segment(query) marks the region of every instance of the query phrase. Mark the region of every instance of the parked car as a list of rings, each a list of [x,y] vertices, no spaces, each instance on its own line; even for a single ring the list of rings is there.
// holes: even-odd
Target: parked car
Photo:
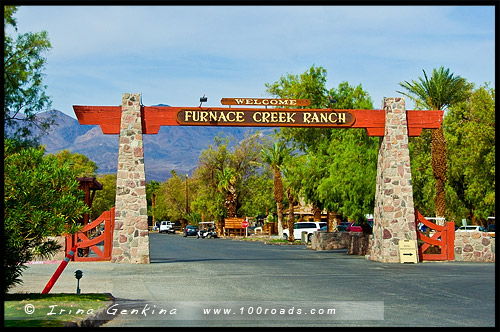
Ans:
[[[183,232],[183,236],[185,237],[190,236],[197,236],[199,229],[197,226],[191,225],[187,225],[184,230]]]
[[[337,231],[341,232],[346,230],[347,226],[351,223],[345,222],[341,222],[341,223],[337,225]],[[321,227],[320,231],[327,231],[327,225]]]
[[[347,226],[346,231],[349,232],[361,232],[363,231],[361,226],[362,222],[362,220],[360,220],[352,222]],[[372,220],[368,220],[367,222],[373,229],[373,222]]]
[[[312,233],[316,232],[314,231],[318,231],[324,226],[326,226],[326,222],[298,222],[294,224],[294,226],[293,235],[295,240],[301,239],[301,233],[305,231],[305,232],[309,233],[307,239],[309,243],[311,240]],[[283,236],[285,240],[287,240],[289,236],[290,232],[289,229],[285,229],[284,231],[283,229]]]
[[[495,224],[491,224],[487,226],[487,231],[491,237],[495,237]]]
[[[420,222],[417,227],[417,228],[420,232],[425,233],[429,227],[424,224]],[[457,227],[456,230],[458,227],[457,225]]]
[[[486,232],[486,228],[485,230],[482,226],[473,225],[469,225],[467,226],[463,226],[459,227],[457,231],[460,232],[475,232],[473,231],[482,232]]]
[[[338,225],[337,226],[338,231],[346,231],[346,230],[349,225],[349,223],[347,222],[342,222]]]
[[[170,221],[161,221],[160,224],[159,229],[159,233],[163,233],[162,232],[175,234],[175,231],[173,223]]]

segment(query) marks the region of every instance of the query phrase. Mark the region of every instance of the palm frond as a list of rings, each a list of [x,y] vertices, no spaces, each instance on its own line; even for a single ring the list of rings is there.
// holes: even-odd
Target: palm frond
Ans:
[[[461,102],[467,99],[470,91],[470,86],[465,79],[450,72],[449,68],[441,67],[437,69],[433,69],[432,76],[429,78],[423,69],[423,77],[419,77],[418,81],[412,80],[411,82],[405,81],[398,84],[407,91],[396,91],[411,99],[416,103],[428,109],[442,110],[456,103]]]

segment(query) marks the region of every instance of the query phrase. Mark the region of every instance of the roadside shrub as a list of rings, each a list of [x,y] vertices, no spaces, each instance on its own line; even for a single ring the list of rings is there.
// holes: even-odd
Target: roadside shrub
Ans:
[[[54,155],[44,156],[45,147],[22,147],[13,140],[4,138],[4,253],[3,257],[4,293],[15,284],[21,283],[22,271],[26,268],[25,264],[37,256],[48,257],[61,247],[55,241],[47,240],[47,236],[55,236],[74,233],[79,230],[78,222],[82,215],[89,212],[83,200],[84,192],[78,189],[78,184],[75,173],[68,164],[61,164]]]

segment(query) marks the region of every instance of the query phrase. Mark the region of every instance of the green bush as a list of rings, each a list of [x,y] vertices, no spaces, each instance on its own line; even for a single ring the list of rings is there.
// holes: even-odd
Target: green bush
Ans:
[[[77,223],[84,213],[89,211],[84,202],[83,198],[84,192],[78,189],[78,184],[75,173],[68,164],[61,164],[54,155],[44,156],[45,147],[21,147],[15,140],[4,139],[5,150],[4,155],[4,245],[5,253],[3,261],[4,282],[4,293],[14,285],[21,282],[22,271],[26,268],[25,264],[37,256],[48,257],[61,247],[55,241],[47,240],[47,236],[55,236],[75,233],[79,228]]]

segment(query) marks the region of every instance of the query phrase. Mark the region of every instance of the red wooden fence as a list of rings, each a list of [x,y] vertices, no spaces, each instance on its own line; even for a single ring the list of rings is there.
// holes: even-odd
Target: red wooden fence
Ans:
[[[455,226],[454,222],[446,222],[446,225],[442,226],[437,225],[434,223],[427,220],[415,209],[415,217],[416,223],[421,222],[435,232],[430,238],[417,230],[417,239],[418,239],[424,242],[418,249],[420,261],[427,260],[437,260],[450,261],[454,260],[454,250],[455,230]],[[423,253],[432,245],[440,247],[440,253]]]
[[[88,252],[93,251],[98,257],[93,256],[81,257],[76,253],[73,257],[73,261],[104,261],[111,260],[111,256],[113,241],[113,234],[115,211],[114,206],[110,211],[106,211],[101,214],[102,215],[92,222],[84,226],[82,230],[76,234],[67,236],[66,239],[66,254],[70,251],[73,246],[77,246],[78,249],[89,248]],[[89,239],[87,235],[90,230],[94,229],[104,222],[104,231],[99,235],[93,238]],[[96,245],[103,242],[104,246],[103,251]]]

